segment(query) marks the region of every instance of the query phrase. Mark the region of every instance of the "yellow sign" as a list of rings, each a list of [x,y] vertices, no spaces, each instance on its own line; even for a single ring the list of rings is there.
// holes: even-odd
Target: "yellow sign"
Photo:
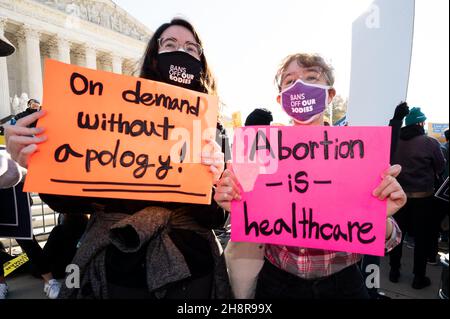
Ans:
[[[25,253],[22,253],[22,254],[15,258],[3,264],[4,271],[4,275],[5,277],[7,276],[21,266],[26,263],[29,259]]]
[[[429,122],[428,125],[428,135],[438,139],[439,142],[444,143],[446,142],[444,134],[445,130],[448,130],[449,126],[449,124],[447,123],[433,123]]]
[[[233,126],[234,128],[238,127],[242,127],[242,125],[241,112],[239,111],[232,113],[232,120]]]

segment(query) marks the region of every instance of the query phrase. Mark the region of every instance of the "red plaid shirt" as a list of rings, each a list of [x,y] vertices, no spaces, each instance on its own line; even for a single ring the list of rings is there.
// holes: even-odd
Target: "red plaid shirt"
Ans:
[[[288,246],[272,245],[266,244],[266,249],[265,253],[266,257],[272,264],[285,271],[305,279],[312,279],[326,277],[338,272],[349,266],[358,262],[363,256],[359,254],[346,252],[340,252],[325,250]],[[390,251],[400,243],[402,234],[400,229],[394,219],[390,218],[393,228],[393,230],[390,238],[386,240],[386,251]]]

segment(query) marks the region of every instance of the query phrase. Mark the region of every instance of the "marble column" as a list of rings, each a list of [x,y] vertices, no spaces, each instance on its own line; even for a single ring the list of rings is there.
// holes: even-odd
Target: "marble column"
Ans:
[[[122,74],[122,64],[123,58],[117,55],[112,55],[112,71],[115,73]]]
[[[97,57],[97,69],[100,70],[108,72],[112,72],[112,68],[111,57],[108,53],[100,52]]]
[[[62,62],[69,64],[71,63],[70,56],[70,43],[67,39],[59,37],[58,36],[55,40],[57,49],[57,59]]]
[[[136,62],[129,58],[123,60],[123,66],[122,71],[123,69],[123,74],[128,75],[137,75],[135,74],[136,70]]]
[[[43,48],[43,50],[41,50],[41,55],[44,55],[44,57],[49,58],[55,60],[59,60],[59,55],[57,43],[56,39],[49,39],[45,44]]]
[[[28,80],[28,69],[27,56],[26,45],[25,36],[23,32],[19,32],[17,35],[18,46],[17,49],[19,57],[20,67],[19,65],[20,71],[20,75],[21,83],[19,95],[23,93],[29,93]]]
[[[28,93],[29,98],[33,98],[42,101],[43,88],[42,83],[42,70],[41,66],[40,45],[40,32],[26,25],[23,29],[26,45],[26,50],[28,73],[27,75],[29,92]]]
[[[9,85],[7,65],[6,57],[0,57],[0,119],[1,119],[11,114],[10,100],[9,91]],[[0,35],[4,35],[4,31],[6,26],[6,20],[7,19],[0,17]]]
[[[98,70],[104,70],[102,71],[112,72],[112,57],[110,54],[101,52],[98,56]]]
[[[86,45],[85,50],[85,54],[86,60],[85,65],[87,68],[96,69],[97,69],[97,62],[96,49],[94,46],[90,45]]]
[[[86,60],[85,53],[80,51],[79,48],[75,48],[72,52],[72,64],[84,67],[86,66]]]

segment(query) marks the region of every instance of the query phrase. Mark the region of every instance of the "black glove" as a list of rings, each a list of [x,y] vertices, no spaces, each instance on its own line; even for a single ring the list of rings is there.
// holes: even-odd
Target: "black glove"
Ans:
[[[409,113],[409,108],[406,102],[401,102],[401,103],[397,105],[395,110],[393,119],[403,121],[404,117],[408,115]]]

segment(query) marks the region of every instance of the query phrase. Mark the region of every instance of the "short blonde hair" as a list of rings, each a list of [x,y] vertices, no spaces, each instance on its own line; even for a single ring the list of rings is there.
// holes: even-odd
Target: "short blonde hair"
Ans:
[[[281,78],[284,71],[292,61],[297,61],[298,65],[304,67],[311,67],[316,66],[321,67],[325,76],[326,81],[329,86],[333,86],[335,81],[334,76],[334,69],[331,64],[327,63],[323,57],[315,53],[311,54],[305,53],[299,53],[290,55],[283,59],[277,72],[275,77],[275,81],[277,85],[279,90],[281,90]]]

